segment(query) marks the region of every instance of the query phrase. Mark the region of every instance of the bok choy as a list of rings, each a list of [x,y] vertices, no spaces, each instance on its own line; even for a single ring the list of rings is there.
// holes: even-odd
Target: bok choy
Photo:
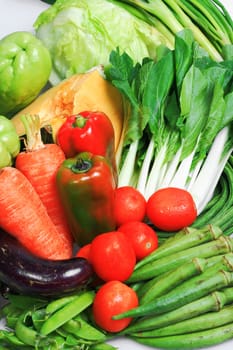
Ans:
[[[134,64],[132,58],[126,53],[121,54],[117,48],[110,56],[110,64],[105,70],[106,78],[120,90],[124,99],[125,115],[121,142],[117,152],[117,164],[119,172],[119,186],[131,185],[138,189],[147,199],[156,190],[163,187],[172,186],[187,189],[192,195],[196,203],[199,215],[211,198],[227,161],[232,153],[233,147],[232,129],[233,125],[233,55],[226,60],[218,62],[211,58],[203,48],[196,41],[191,30],[185,29],[175,35],[175,46],[172,50],[163,46],[158,48],[156,61],[145,57],[141,63]]]

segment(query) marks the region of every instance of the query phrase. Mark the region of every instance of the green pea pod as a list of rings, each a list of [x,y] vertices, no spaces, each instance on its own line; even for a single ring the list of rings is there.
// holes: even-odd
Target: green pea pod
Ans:
[[[71,302],[76,299],[77,295],[75,293],[74,295],[70,295],[66,296],[53,300],[47,304],[46,309],[47,314],[51,314],[55,312],[66,305],[67,304]]]
[[[64,329],[77,337],[78,337],[92,341],[98,341],[98,342],[107,340],[105,334],[96,328],[91,325],[87,322],[79,315],[78,317],[67,322],[63,327]]]
[[[7,314],[5,318],[6,319],[6,323],[7,327],[12,328],[14,328],[17,322],[20,315],[21,315],[22,311],[18,309],[18,311],[16,308],[15,310]]]
[[[27,327],[26,323],[26,319],[28,315],[28,313],[24,313],[26,314],[23,314],[19,317],[15,327],[15,333],[16,335],[22,343],[27,344],[25,345],[35,346],[37,339],[39,335],[34,329]]]
[[[82,293],[81,293],[72,301],[61,308],[56,312],[51,315],[44,323],[41,328],[40,333],[43,335],[47,335],[54,331],[58,328],[60,327],[87,308],[87,307],[91,305],[94,299],[95,292],[91,291],[87,291]]]
[[[35,329],[35,330],[39,332],[43,324],[48,317],[48,316],[45,309],[43,308],[41,309],[40,309],[33,311],[31,316],[32,318],[33,325]]]
[[[11,166],[13,163],[13,159],[16,157],[20,150],[20,141],[13,123],[8,119],[4,116],[0,115],[0,168],[6,167],[7,166]]]
[[[6,331],[4,330],[0,330],[0,340],[1,344],[4,343],[7,345],[11,345],[16,347],[16,346],[20,347],[26,345],[12,332]],[[2,350],[2,347],[1,348]]]

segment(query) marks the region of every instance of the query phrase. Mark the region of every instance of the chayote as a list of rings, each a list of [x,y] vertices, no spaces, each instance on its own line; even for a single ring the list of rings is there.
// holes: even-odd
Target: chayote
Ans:
[[[50,75],[52,66],[51,59],[49,52],[42,42],[31,33],[24,31],[17,31],[6,36],[0,40],[0,114],[6,115],[10,117],[15,113],[27,105],[35,99],[47,82]]]
[[[4,116],[0,115],[0,169],[7,166],[11,166],[13,163],[14,158],[17,156],[20,151],[20,140],[15,128],[13,122]]]

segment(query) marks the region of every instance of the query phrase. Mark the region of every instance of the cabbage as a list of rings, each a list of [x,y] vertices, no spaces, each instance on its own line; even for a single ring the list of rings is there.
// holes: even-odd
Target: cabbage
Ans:
[[[120,51],[125,51],[135,62],[139,62],[145,57],[155,58],[156,54],[156,48],[162,44],[170,46],[167,39],[154,27],[130,13],[118,2],[103,0],[57,0],[51,7],[41,13],[36,20],[34,24],[36,35],[44,44],[50,52],[52,58],[53,66],[50,81],[53,85],[70,76],[77,73],[83,73],[98,65],[107,65],[109,61],[109,56],[111,51],[119,47]]]

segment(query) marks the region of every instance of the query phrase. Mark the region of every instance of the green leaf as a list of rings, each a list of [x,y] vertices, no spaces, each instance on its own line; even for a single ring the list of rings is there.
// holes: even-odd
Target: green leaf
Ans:
[[[178,123],[181,129],[182,139],[183,137],[184,142],[181,159],[185,159],[193,150],[196,145],[199,136],[202,130],[206,123],[209,109],[209,105],[210,97],[209,92],[207,88],[208,82],[205,76],[199,69],[194,66],[193,65],[186,75],[184,79],[182,87],[180,100],[181,104],[181,117]]]

